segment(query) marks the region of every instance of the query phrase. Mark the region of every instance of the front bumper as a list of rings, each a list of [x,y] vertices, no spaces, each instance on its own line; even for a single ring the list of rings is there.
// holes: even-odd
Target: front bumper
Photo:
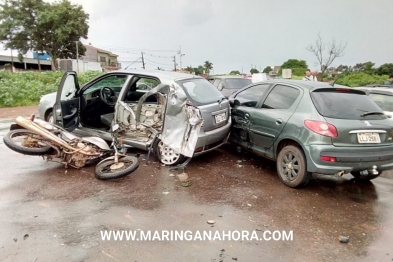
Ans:
[[[206,132],[201,129],[197,142],[195,149],[194,156],[197,156],[213,150],[218,148],[228,141],[228,139],[231,126],[231,118],[229,118],[228,123],[225,125],[219,128],[209,131]]]
[[[393,146],[367,147],[336,147],[332,145],[310,145],[305,147],[305,153],[307,161],[307,171],[324,174],[336,174],[337,172],[344,171],[344,173],[348,173],[352,171],[360,171],[370,169],[375,165],[379,171],[388,170],[393,169]],[[320,160],[322,156],[336,157],[336,162],[328,162]]]

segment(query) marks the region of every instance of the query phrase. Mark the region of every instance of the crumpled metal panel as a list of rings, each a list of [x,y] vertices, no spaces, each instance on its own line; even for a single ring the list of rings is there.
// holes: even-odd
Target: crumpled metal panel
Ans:
[[[169,86],[161,84],[151,90],[142,96],[137,104],[127,104],[119,101],[116,105],[116,121],[119,125],[121,131],[125,138],[137,139],[140,141],[150,142],[154,135],[143,125],[147,125],[153,128],[159,133],[159,137],[163,143],[178,152],[188,157],[192,157],[194,152],[199,132],[203,122],[199,109],[195,107],[186,105],[188,98],[180,86],[176,85]],[[152,95],[156,95],[158,99],[158,105],[152,104],[144,104],[145,99]]]

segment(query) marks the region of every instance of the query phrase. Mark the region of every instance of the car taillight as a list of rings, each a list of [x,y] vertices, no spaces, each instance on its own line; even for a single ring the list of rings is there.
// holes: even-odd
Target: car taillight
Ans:
[[[307,128],[316,133],[321,135],[334,138],[339,136],[338,135],[337,130],[335,126],[331,124],[324,122],[312,120],[305,120],[304,123]]]

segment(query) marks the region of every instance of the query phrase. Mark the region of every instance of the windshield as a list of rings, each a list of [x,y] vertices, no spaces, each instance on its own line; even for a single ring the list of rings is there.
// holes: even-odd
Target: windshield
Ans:
[[[228,89],[240,89],[248,85],[252,84],[252,81],[250,79],[240,78],[233,78],[231,79],[226,79],[225,82],[225,88]]]
[[[205,79],[188,79],[186,80],[176,81],[185,91],[189,99],[196,105],[203,105],[208,104],[219,101],[224,97],[210,82]]]
[[[311,96],[316,108],[321,115],[326,117],[340,119],[364,120],[381,119],[385,119],[386,117],[382,112],[381,108],[376,104],[367,96],[365,94],[361,94],[348,92],[312,92]],[[380,112],[383,114],[378,114],[362,115],[368,112]]]
[[[382,94],[376,93],[370,93],[369,96],[382,110],[386,111],[393,112],[393,96],[391,95]]]

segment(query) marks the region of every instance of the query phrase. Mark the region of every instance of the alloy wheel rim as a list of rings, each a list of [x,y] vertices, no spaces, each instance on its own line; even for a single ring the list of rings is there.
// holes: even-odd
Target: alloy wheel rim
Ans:
[[[158,144],[158,148],[160,155],[160,159],[163,164],[167,165],[171,165],[175,163],[180,158],[180,154],[175,152],[173,149],[165,145],[164,144],[161,140]]]
[[[293,181],[294,180],[298,177],[300,168],[299,161],[299,159],[291,152],[287,152],[289,153],[285,154],[283,158],[282,157],[281,166],[282,170],[285,176],[289,181]]]

